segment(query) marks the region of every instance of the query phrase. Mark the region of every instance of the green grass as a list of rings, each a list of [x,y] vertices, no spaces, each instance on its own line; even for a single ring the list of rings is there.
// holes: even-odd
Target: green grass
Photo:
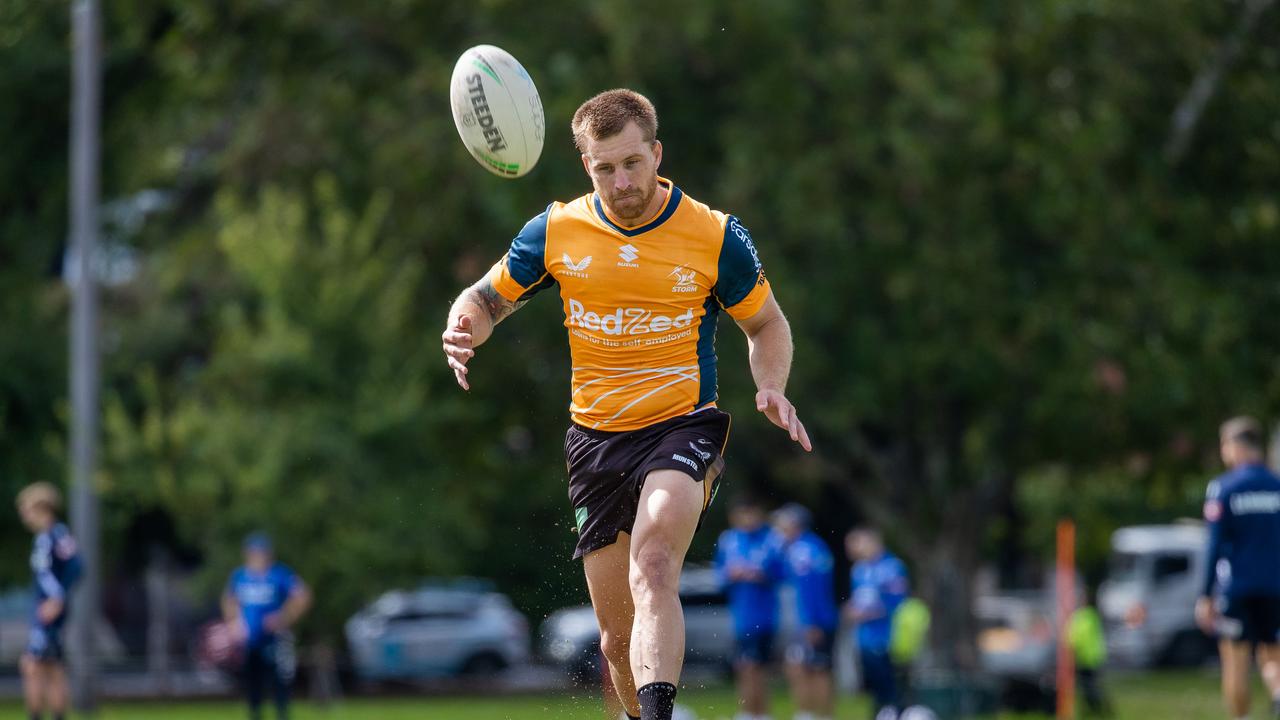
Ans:
[[[600,720],[604,715],[598,694],[574,694],[565,693],[510,697],[474,697],[409,699],[349,699],[325,711],[305,702],[296,704],[292,720]],[[1217,720],[1225,716],[1218,695],[1216,670],[1195,671],[1108,677],[1107,687],[1117,708],[1116,720],[1149,720],[1153,718],[1184,720]],[[197,703],[108,703],[98,717],[102,720],[235,720],[245,716],[241,708],[232,702],[205,702]],[[720,720],[732,717],[735,704],[731,689],[690,687],[681,691],[680,702],[696,711],[701,720]],[[843,697],[836,718],[863,720],[869,713],[863,700]],[[791,718],[791,708],[784,693],[778,692],[773,709],[775,719]],[[0,704],[0,720],[26,720],[18,704]],[[1265,717],[1264,693],[1258,687],[1253,717]],[[1002,714],[1000,720],[1022,720],[1044,716]]]

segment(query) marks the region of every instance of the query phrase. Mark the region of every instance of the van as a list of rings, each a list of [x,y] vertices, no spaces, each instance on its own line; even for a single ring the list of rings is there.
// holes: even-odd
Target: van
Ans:
[[[1205,573],[1207,530],[1202,522],[1189,521],[1168,525],[1131,526],[1119,529],[1112,536],[1108,574],[1098,593],[1098,608],[1104,620],[1110,661],[1117,666],[1148,667],[1157,665],[1192,666],[1201,664],[1215,653],[1215,643],[1197,627],[1194,618],[1194,607]]]

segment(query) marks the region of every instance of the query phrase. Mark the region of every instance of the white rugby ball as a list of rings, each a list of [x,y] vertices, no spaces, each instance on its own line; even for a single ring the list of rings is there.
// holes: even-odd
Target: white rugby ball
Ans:
[[[533,168],[539,157],[544,143],[544,115],[541,101],[532,78],[514,57],[500,48],[490,45],[478,45],[465,51],[455,65],[450,83],[450,99],[455,125],[464,144],[475,159],[489,171],[501,177],[512,178],[523,176]]]

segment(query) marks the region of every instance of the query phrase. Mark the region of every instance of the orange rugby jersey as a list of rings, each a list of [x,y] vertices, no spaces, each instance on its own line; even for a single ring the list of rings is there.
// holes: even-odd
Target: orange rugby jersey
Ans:
[[[666,179],[659,180],[668,190],[667,200],[655,219],[635,228],[614,223],[594,192],[566,204],[555,202],[525,225],[488,277],[497,291],[508,300],[519,302],[552,285],[559,285],[572,357],[572,419],[584,427],[610,431],[634,430],[714,404],[717,398],[715,335],[719,312],[723,309],[736,319],[748,318],[760,309],[771,291],[749,233],[735,217],[710,208],[688,196]]]

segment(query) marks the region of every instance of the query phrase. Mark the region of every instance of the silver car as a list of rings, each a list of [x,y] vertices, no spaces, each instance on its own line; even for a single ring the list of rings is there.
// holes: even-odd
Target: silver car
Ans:
[[[348,620],[345,631],[356,674],[363,680],[408,680],[446,676],[494,674],[512,666],[526,663],[531,653],[527,619],[512,606],[507,596],[493,591],[488,584],[474,581],[429,584],[413,591],[394,590],[386,593]]]
[[[707,666],[720,670],[729,668],[733,657],[733,642],[732,622],[725,596],[713,569],[703,566],[687,566],[681,574],[680,595],[685,617],[687,650],[685,664]],[[599,628],[592,606],[586,605],[561,609],[551,614],[541,627],[541,654],[547,659],[564,669],[575,682],[588,683],[599,681],[601,669],[599,653]]]

